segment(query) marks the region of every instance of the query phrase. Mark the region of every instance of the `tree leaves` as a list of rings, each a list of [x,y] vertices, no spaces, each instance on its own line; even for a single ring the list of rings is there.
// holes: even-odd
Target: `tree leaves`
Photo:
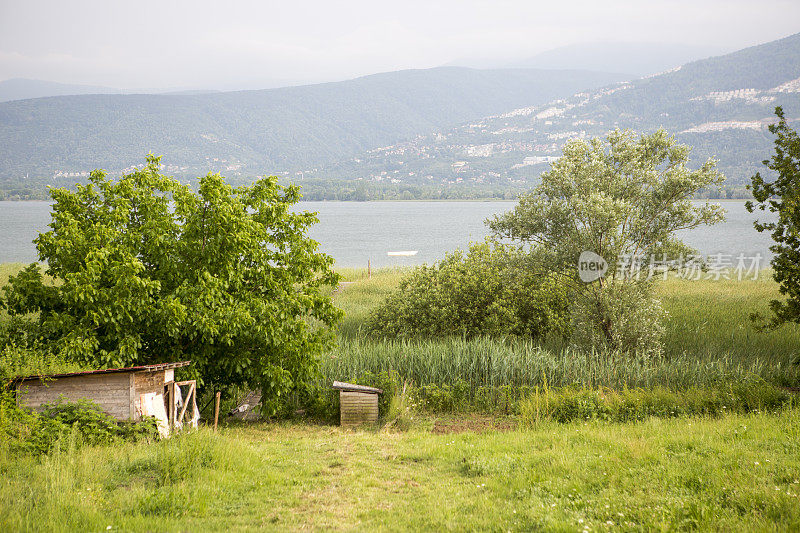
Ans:
[[[677,231],[722,221],[725,211],[717,204],[692,205],[691,200],[698,191],[710,186],[720,186],[724,178],[715,170],[715,161],[709,160],[697,170],[687,168],[690,148],[680,144],[663,130],[637,137],[632,131],[614,130],[604,138],[570,141],[564,146],[563,154],[541,178],[541,184],[529,194],[522,196],[515,209],[487,221],[496,238],[520,241],[549,256],[552,261],[550,268],[574,287],[573,321],[577,326],[575,332],[595,348],[601,341],[613,349],[638,352],[646,345],[652,345],[654,354],[659,351],[657,320],[649,319],[659,315],[657,302],[650,300],[649,282],[632,279],[619,266],[632,257],[673,261],[694,252],[674,236]],[[578,259],[585,250],[597,254],[608,263],[608,273],[596,283],[578,283]]]
[[[755,222],[755,228],[760,232],[769,231],[775,244],[770,248],[775,255],[772,261],[775,280],[779,283],[779,291],[788,298],[784,300],[773,300],[770,305],[773,312],[772,318],[763,325],[770,328],[776,328],[788,322],[800,322],[800,137],[795,130],[791,129],[781,107],[777,107],[775,111],[779,119],[778,124],[770,125],[769,129],[775,136],[775,153],[770,160],[764,160],[764,165],[778,175],[774,181],[768,183],[758,172],[752,179],[751,187],[756,203],[750,202],[746,204],[749,211],[766,210],[777,214],[777,220],[773,222]]]
[[[316,356],[332,340],[331,329],[341,316],[324,289],[339,282],[330,257],[318,252],[318,244],[305,235],[309,226],[317,221],[315,214],[292,211],[292,206],[300,199],[299,188],[278,186],[276,177],[262,178],[249,187],[232,188],[220,175],[210,174],[202,178],[197,192],[159,173],[160,159],[149,155],[143,168],[111,181],[102,170],[93,172],[88,184],[75,190],[52,189],[54,203],[50,229],[34,241],[47,274],[57,280],[56,286],[45,286],[39,265],[31,265],[9,281],[4,298],[11,314],[35,314],[43,330],[54,332],[51,341],[66,356],[98,366],[123,366],[191,358],[191,371],[209,387],[247,386],[263,388],[268,398],[283,393],[297,381],[313,374]]]

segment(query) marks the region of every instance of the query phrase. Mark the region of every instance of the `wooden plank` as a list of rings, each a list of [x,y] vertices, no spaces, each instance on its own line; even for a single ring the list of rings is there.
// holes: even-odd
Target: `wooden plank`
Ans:
[[[183,423],[183,419],[188,406],[190,400],[195,392],[196,382],[194,381],[183,382],[191,385],[188,393],[184,400],[184,404],[179,416],[177,420]]]
[[[87,400],[96,403],[103,411],[120,420],[126,420],[131,418],[132,407],[131,400],[131,373],[117,373],[115,374],[102,374],[72,375],[45,381],[39,380],[33,380],[22,383],[18,388],[17,400],[21,406],[25,406],[36,410],[41,410],[44,404],[53,404],[63,397],[68,402],[76,402],[80,400]]]
[[[344,382],[334,381],[332,387],[332,388],[343,391],[362,392],[367,392],[377,394],[382,394],[383,392],[381,389],[359,385]]]
[[[340,393],[340,425],[346,426],[358,425],[368,423],[375,423],[378,419],[378,398],[377,394],[371,393],[348,391],[342,390]]]
[[[214,420],[214,424],[213,428],[215,432],[217,429],[219,410],[220,404],[220,400],[221,392],[217,391],[215,397]]]
[[[168,421],[170,430],[173,430],[175,425],[175,383],[173,382],[168,385]]]
[[[135,420],[135,388],[134,373],[129,373],[129,420]]]

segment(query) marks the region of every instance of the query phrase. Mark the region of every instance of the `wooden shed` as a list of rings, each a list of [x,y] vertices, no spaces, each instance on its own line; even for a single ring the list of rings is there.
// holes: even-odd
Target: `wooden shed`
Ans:
[[[363,424],[376,423],[378,419],[378,396],[384,392],[381,389],[334,381],[333,388],[340,391],[340,426],[354,426]]]
[[[196,381],[175,382],[174,369],[189,365],[190,361],[177,362],[47,375],[39,375],[18,377],[15,381],[16,404],[36,410],[42,410],[44,405],[54,403],[62,399],[66,401],[90,400],[99,405],[102,410],[118,420],[138,421],[144,416],[154,416],[158,419],[161,433],[167,435],[170,428],[181,425],[190,401],[194,408],[189,417],[196,417]],[[188,387],[185,398],[180,386]]]

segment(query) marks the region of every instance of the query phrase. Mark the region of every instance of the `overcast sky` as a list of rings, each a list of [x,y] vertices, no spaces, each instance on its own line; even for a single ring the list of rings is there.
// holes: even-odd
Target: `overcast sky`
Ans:
[[[659,42],[738,48],[769,41],[800,31],[800,0],[756,0],[567,1],[409,1],[381,2],[377,0],[336,2],[203,0],[169,1],[0,0],[0,80],[21,77],[126,88],[252,88],[289,83],[344,79],[375,72],[432,67],[463,58],[513,60],[572,43],[604,41]]]

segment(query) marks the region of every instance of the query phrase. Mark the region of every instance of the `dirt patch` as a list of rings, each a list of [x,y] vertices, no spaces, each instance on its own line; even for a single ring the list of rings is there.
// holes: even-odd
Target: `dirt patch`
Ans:
[[[480,433],[488,431],[510,431],[516,429],[518,425],[518,421],[512,418],[470,414],[471,415],[455,416],[436,419],[433,430],[433,434],[440,434],[470,432],[475,432]]]

